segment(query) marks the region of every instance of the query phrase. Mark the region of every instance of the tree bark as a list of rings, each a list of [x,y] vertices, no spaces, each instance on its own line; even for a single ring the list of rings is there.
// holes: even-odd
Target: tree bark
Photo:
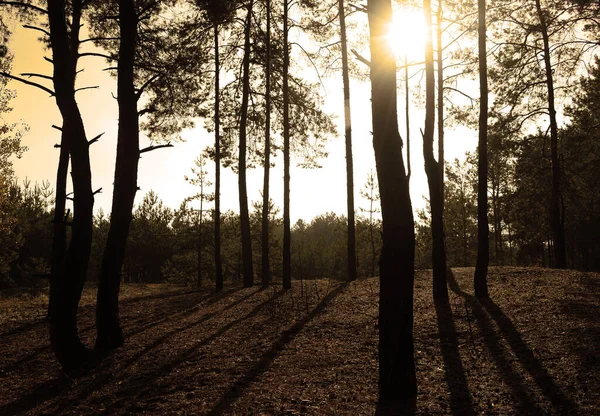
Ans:
[[[48,0],[48,15],[51,47],[53,59],[53,80],[56,101],[63,119],[63,133],[71,155],[74,210],[71,239],[65,260],[64,275],[57,278],[54,282],[53,314],[50,327],[50,338],[53,351],[65,371],[70,371],[85,365],[89,360],[89,352],[80,341],[77,328],[77,311],[88,267],[93,229],[93,210],[94,198],[91,186],[91,173],[88,144],[82,118],[75,97],[75,82],[79,43],[79,32],[81,17],[82,1],[74,1],[71,10],[71,29],[69,37],[64,0]]]
[[[262,223],[262,287],[265,288],[269,286],[271,278],[270,273],[269,246],[269,193],[270,171],[270,159],[271,147],[270,138],[271,120],[270,116],[271,108],[271,43],[270,37],[271,27],[271,0],[266,0],[266,52],[265,75],[265,135],[264,166],[263,200]]]
[[[215,80],[214,124],[215,132],[215,200],[214,223],[214,250],[215,272],[215,291],[220,292],[223,288],[223,278],[221,254],[221,223],[220,200],[220,169],[221,165],[220,156],[220,75],[219,48],[219,25],[215,23],[213,29],[214,40]]]
[[[550,55],[549,35],[547,25],[541,5],[540,0],[536,0],[536,8],[539,19],[543,42],[543,47],[544,61],[548,94],[548,106],[550,121],[551,149],[552,186],[550,202],[550,220],[554,244],[554,267],[561,269],[567,267],[566,260],[566,241],[564,227],[564,213],[561,206],[562,199],[560,181],[561,183],[561,173],[559,156],[558,151],[558,129],[556,117],[553,77],[553,73]]]
[[[240,112],[239,155],[239,168],[238,177],[240,212],[240,220],[243,264],[243,287],[249,287],[253,286],[253,268],[250,227],[246,178],[247,129],[246,123],[247,123],[248,110],[250,74],[249,75],[250,59],[250,36],[252,21],[252,16],[253,0],[249,0],[248,7],[244,39],[243,77],[242,96],[242,100]]]
[[[476,297],[485,298],[489,296],[487,282],[487,276],[489,261],[489,235],[488,212],[487,189],[488,166],[487,145],[488,95],[487,68],[486,27],[486,0],[478,0],[478,47],[480,94],[479,133],[478,152],[478,244],[477,257],[474,278],[474,291]]]
[[[127,239],[132,218],[132,211],[137,188],[138,163],[139,157],[139,129],[136,93],[134,83],[134,61],[137,39],[137,17],[133,0],[119,0],[119,18],[120,38],[117,87],[119,110],[119,119],[113,195],[109,231],[102,261],[97,298],[96,321],[97,331],[96,350],[107,351],[120,347],[124,342],[123,332],[120,325],[119,310],[119,295],[122,269]]]
[[[204,174],[202,166],[200,169],[201,180],[200,187],[201,185],[200,200],[200,206],[199,217],[198,230],[197,253],[197,284],[198,288],[202,288],[202,237],[203,215],[204,189]]]
[[[347,253],[347,280],[351,281],[357,279],[356,260],[356,237],[355,224],[354,201],[353,159],[352,150],[352,137],[351,116],[349,75],[347,46],[344,1],[345,0],[339,0],[339,15],[341,42],[343,87],[344,101],[345,144],[346,161],[347,194],[348,228]]]
[[[426,92],[426,116],[423,140],[423,149],[425,165],[425,170],[427,175],[430,195],[432,240],[433,244],[432,254],[433,274],[433,296],[437,299],[444,299],[448,298],[446,270],[446,259],[443,214],[442,167],[441,162],[436,161],[434,156],[433,145],[435,118],[435,88],[431,14],[431,0],[424,0],[424,9],[427,31],[425,52]]]
[[[402,155],[402,145],[397,122],[396,85],[396,68],[394,54],[383,40],[392,21],[391,1],[387,0],[369,0],[367,5],[370,33],[370,47],[371,53],[370,76],[372,92],[372,105],[373,141],[379,185],[383,224],[383,242],[380,260],[379,348],[379,390],[378,413],[387,414],[392,411],[403,414],[415,413],[417,388],[416,384],[413,339],[413,299],[415,238],[413,216],[407,178]]]
[[[284,0],[283,19],[283,46],[284,50],[283,73],[283,109],[284,167],[284,190],[283,213],[283,223],[284,227],[283,234],[283,289],[291,289],[291,235],[290,212],[290,137],[289,114],[289,82],[288,78],[289,66],[289,50],[288,37],[289,33],[288,24],[288,0]]]
[[[52,320],[53,309],[56,305],[56,290],[58,286],[57,280],[64,274],[65,260],[67,249],[66,245],[67,241],[65,220],[66,194],[69,159],[69,152],[67,140],[62,132],[58,169],[57,168],[55,207],[53,222],[53,234],[51,260],[51,268],[50,287],[48,311],[48,319]]]

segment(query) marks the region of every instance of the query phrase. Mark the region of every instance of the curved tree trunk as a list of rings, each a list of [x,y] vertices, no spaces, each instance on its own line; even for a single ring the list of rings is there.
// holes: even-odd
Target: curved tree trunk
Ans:
[[[215,200],[214,223],[214,250],[215,272],[215,288],[217,292],[223,290],[223,278],[221,254],[221,223],[220,200],[220,169],[221,165],[220,158],[220,100],[219,96],[220,92],[220,74],[219,51],[219,26],[215,23],[213,30],[214,37],[215,83],[214,121],[215,133]]]
[[[284,50],[283,73],[283,129],[284,147],[283,151],[284,155],[284,190],[283,213],[283,221],[284,225],[283,236],[283,288],[287,289],[291,288],[291,235],[290,212],[290,139],[289,112],[289,87],[288,83],[289,59],[288,28],[288,0],[284,0],[283,25],[283,46]]]
[[[425,62],[426,82],[426,116],[423,140],[423,148],[425,167],[429,185],[431,214],[431,224],[433,248],[432,253],[433,275],[433,296],[437,299],[443,299],[448,298],[448,294],[446,278],[446,259],[443,215],[442,164],[434,158],[433,144],[435,120],[435,89],[431,15],[431,5],[430,0],[424,0],[424,7],[427,33],[425,50],[426,54]]]
[[[347,255],[347,279],[350,281],[357,279],[356,260],[356,237],[355,224],[354,201],[353,163],[352,146],[352,136],[350,98],[349,75],[345,18],[344,0],[338,0],[341,41],[343,86],[344,102],[345,143],[346,159],[347,194],[348,228]]]
[[[373,142],[378,176],[383,223],[383,243],[380,260],[379,349],[379,391],[378,414],[410,414],[415,412],[417,388],[416,384],[413,339],[413,298],[415,241],[413,215],[407,179],[402,154],[402,145],[397,122],[396,87],[396,69],[394,53],[382,42],[392,21],[391,0],[368,0],[371,57],[370,74],[372,93],[372,104]]]
[[[271,25],[271,0],[266,0],[266,52],[265,75],[265,129],[264,172],[263,195],[262,220],[262,287],[265,288],[270,284],[269,235],[269,193],[270,171],[270,156],[271,150],[270,137],[271,121],[270,117],[271,107],[271,43],[270,39]]]
[[[55,295],[51,307],[53,314],[50,327],[50,339],[54,353],[65,371],[69,371],[82,366],[89,360],[89,353],[79,339],[76,319],[78,307],[88,267],[93,229],[93,210],[94,198],[91,186],[91,173],[88,144],[82,118],[75,97],[75,82],[79,44],[79,34],[82,6],[82,1],[74,1],[71,10],[71,29],[70,37],[67,28],[66,8],[63,0],[48,0],[48,13],[51,49],[53,58],[53,79],[56,101],[63,119],[63,134],[71,155],[74,209],[71,239],[65,260],[64,275],[59,277],[53,282],[56,287],[52,290]]]
[[[139,153],[139,133],[137,99],[134,84],[134,60],[136,44],[137,17],[133,0],[119,0],[119,12],[120,42],[118,68],[118,90],[119,120],[114,185],[110,225],[102,262],[97,299],[96,322],[98,334],[96,344],[96,350],[105,351],[117,348],[124,343],[123,331],[120,326],[118,297],[120,289],[121,273],[127,239],[132,218],[132,211],[137,188],[137,181]]]
[[[478,36],[479,73],[480,83],[480,104],[479,127],[478,160],[478,248],[476,265],[474,279],[474,286],[475,296],[484,298],[489,296],[487,284],[487,275],[489,260],[489,235],[487,189],[488,163],[487,150],[488,92],[487,77],[486,20],[486,0],[478,0],[478,13],[479,17]]]
[[[253,0],[249,0],[248,7],[245,31],[243,71],[243,83],[242,100],[240,113],[239,154],[239,170],[238,177],[240,212],[240,219],[242,250],[243,264],[243,287],[249,287],[253,286],[253,268],[250,227],[247,192],[246,175],[247,132],[246,124],[248,112],[249,88],[250,44],[250,36],[252,21],[252,14]]]

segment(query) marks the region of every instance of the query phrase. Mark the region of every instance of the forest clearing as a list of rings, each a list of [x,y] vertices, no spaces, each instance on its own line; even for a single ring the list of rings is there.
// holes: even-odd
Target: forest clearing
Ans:
[[[325,280],[297,281],[292,290],[227,287],[219,294],[208,288],[197,290],[171,285],[124,285],[122,292],[122,323],[126,337],[125,346],[109,355],[95,370],[72,379],[62,373],[47,341],[46,297],[4,299],[0,308],[0,414],[166,414],[363,415],[375,413],[377,398],[377,324],[379,281],[376,277],[347,282]],[[490,299],[476,300],[472,290],[473,268],[455,268],[449,278],[450,302],[433,304],[430,270],[415,272],[414,332],[418,390],[417,414],[440,414],[570,414],[593,415],[600,410],[600,355],[597,348],[600,342],[600,274],[538,268],[492,267],[489,273]],[[79,317],[79,327],[83,342],[93,346],[95,289],[84,290]]]

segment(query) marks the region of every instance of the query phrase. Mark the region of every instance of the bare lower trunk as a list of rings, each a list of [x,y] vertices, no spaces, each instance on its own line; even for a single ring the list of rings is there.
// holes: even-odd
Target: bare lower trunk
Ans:
[[[283,85],[283,107],[284,165],[284,189],[283,212],[283,223],[284,227],[283,234],[283,288],[287,289],[291,288],[291,234],[290,211],[290,148],[289,103],[289,86],[288,73],[289,69],[288,18],[288,0],[284,0],[283,32],[284,40]]]
[[[215,23],[213,30],[214,37],[215,61],[215,92],[214,113],[215,135],[215,200],[214,223],[214,250],[215,272],[215,288],[217,292],[223,290],[223,278],[221,254],[221,224],[220,201],[220,118],[220,100],[219,96],[220,90],[220,74],[219,51],[219,26]]]
[[[57,169],[55,206],[53,222],[53,238],[52,243],[51,266],[50,289],[48,311],[48,319],[52,319],[53,309],[56,304],[55,298],[58,285],[57,279],[60,279],[64,273],[65,259],[67,249],[66,245],[67,243],[65,217],[66,195],[67,180],[69,160],[69,151],[67,143],[63,132],[61,142],[58,169]]]
[[[246,177],[247,132],[246,127],[248,111],[250,74],[249,75],[250,57],[250,34],[252,22],[252,13],[253,1],[251,0],[248,5],[245,33],[243,69],[243,84],[242,101],[240,113],[239,157],[239,174],[238,178],[240,210],[240,219],[242,250],[243,264],[243,283],[244,287],[252,287],[254,278],[253,273],[253,264],[251,243],[250,224],[248,205]]]
[[[378,176],[383,223],[383,243],[380,260],[379,349],[379,391],[378,414],[389,414],[393,411],[408,414],[414,413],[416,406],[416,384],[413,339],[412,333],[413,321],[414,248],[415,242],[413,216],[406,173],[402,156],[402,145],[397,123],[395,59],[392,52],[382,44],[392,17],[390,0],[368,0],[371,57],[370,74],[372,92],[373,140]]]
[[[431,18],[431,6],[429,0],[424,0],[424,7],[425,18],[427,23],[426,50],[425,68],[426,74],[426,113],[425,128],[423,138],[423,148],[426,174],[428,179],[432,220],[431,224],[432,234],[433,294],[435,299],[443,299],[448,297],[446,278],[446,262],[445,241],[443,217],[443,199],[442,180],[443,176],[441,163],[435,160],[433,146],[435,119],[435,89]]]
[[[263,199],[262,224],[262,288],[268,287],[271,279],[270,274],[269,245],[269,192],[270,170],[270,156],[271,150],[270,137],[271,121],[270,117],[271,105],[271,44],[270,40],[271,22],[271,0],[266,0],[266,12],[267,16],[266,27],[266,52],[265,75],[265,137]]]
[[[550,204],[550,220],[554,245],[554,267],[561,269],[567,267],[566,262],[566,241],[564,227],[564,213],[562,209],[562,198],[560,185],[561,179],[561,174],[558,150],[558,127],[556,117],[555,102],[553,80],[553,70],[550,56],[549,33],[548,35],[547,25],[541,5],[540,0],[536,0],[536,8],[540,22],[543,41],[545,70],[548,95],[548,109],[550,121],[551,147],[552,185]]]
[[[95,349],[106,351],[120,347],[124,341],[123,332],[120,325],[119,312],[119,295],[122,269],[127,239],[132,218],[132,211],[137,188],[137,181],[139,153],[139,133],[137,99],[134,84],[134,59],[136,44],[137,17],[133,0],[119,0],[120,43],[118,69],[118,88],[119,120],[113,196],[110,226],[102,262],[97,299],[96,322],[98,334]]]
[[[480,297],[488,297],[487,276],[489,260],[489,236],[487,190],[488,162],[487,151],[488,90],[487,79],[486,36],[486,0],[478,0],[479,27],[478,38],[478,43],[480,90],[479,139],[478,146],[478,245],[477,258],[474,279],[474,286],[475,296]]]
[[[74,210],[71,240],[66,256],[63,276],[57,277],[54,282],[55,288],[51,291],[55,294],[51,308],[53,314],[50,327],[50,337],[53,350],[64,370],[69,371],[82,366],[89,360],[88,352],[79,339],[77,327],[77,311],[87,272],[91,248],[94,199],[91,186],[91,175],[88,144],[82,118],[75,97],[75,80],[79,42],[79,32],[82,1],[72,2],[71,31],[69,37],[64,0],[48,0],[48,13],[50,36],[50,45],[52,50],[54,71],[53,78],[56,101],[63,118],[63,133],[71,154]]]

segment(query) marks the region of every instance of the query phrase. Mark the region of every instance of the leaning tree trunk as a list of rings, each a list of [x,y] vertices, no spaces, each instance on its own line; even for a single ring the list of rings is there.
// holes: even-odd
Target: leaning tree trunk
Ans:
[[[344,0],[339,0],[339,16],[341,40],[342,66],[344,105],[345,140],[346,162],[347,192],[348,230],[347,253],[347,279],[350,281],[357,279],[356,260],[356,237],[355,224],[354,201],[353,163],[352,148],[352,131],[351,124],[350,91],[346,31],[345,17]]]
[[[370,74],[372,93],[372,105],[373,141],[379,184],[383,226],[380,266],[379,343],[379,396],[378,411],[382,414],[410,414],[415,412],[417,388],[416,383],[413,338],[413,299],[415,238],[413,216],[408,184],[402,154],[402,145],[397,122],[396,89],[396,68],[394,54],[384,42],[392,17],[391,0],[368,0],[371,57]]]
[[[557,268],[566,268],[566,242],[564,226],[564,213],[561,206],[562,199],[560,186],[561,178],[560,164],[558,150],[558,129],[556,115],[553,79],[553,71],[550,56],[549,34],[548,33],[547,23],[539,0],[536,0],[536,9],[540,21],[540,25],[543,41],[543,47],[544,61],[548,94],[548,106],[550,121],[551,149],[552,186],[550,202],[550,220],[554,245],[554,256],[555,260],[554,265]]]
[[[284,155],[284,189],[283,212],[283,223],[284,227],[283,234],[283,277],[282,281],[284,289],[291,289],[291,234],[290,211],[290,148],[289,103],[289,82],[288,78],[289,66],[288,19],[288,0],[284,0],[283,21],[283,47],[284,51],[283,70],[283,131],[284,147],[283,151]]]
[[[220,169],[221,165],[220,156],[220,100],[219,96],[220,92],[220,74],[219,51],[219,27],[216,22],[213,27],[215,55],[214,54],[215,65],[215,91],[214,114],[215,140],[215,200],[214,223],[214,250],[215,272],[215,286],[217,293],[223,289],[223,276],[221,254],[221,223],[220,200]]]
[[[243,264],[243,287],[249,287],[253,286],[253,263],[251,243],[250,223],[248,205],[246,177],[247,130],[246,126],[248,113],[249,91],[250,76],[249,72],[250,62],[250,36],[252,21],[252,14],[253,0],[248,3],[247,19],[246,20],[244,48],[242,100],[240,113],[239,154],[239,174],[238,178],[240,210],[240,219],[242,250]]]
[[[262,234],[261,238],[262,248],[262,287],[266,288],[270,283],[269,236],[269,193],[270,171],[270,160],[271,146],[270,142],[271,116],[271,41],[270,35],[271,29],[271,0],[266,0],[266,45],[265,80],[265,135],[264,168],[263,198],[262,219]]]
[[[50,308],[53,312],[50,328],[50,338],[54,353],[65,371],[73,370],[82,366],[89,360],[89,353],[78,337],[77,322],[77,312],[89,263],[93,226],[93,210],[94,198],[91,186],[91,174],[88,144],[82,118],[75,97],[75,86],[82,1],[73,1],[71,11],[71,27],[70,36],[67,28],[66,9],[64,0],[48,0],[48,11],[50,42],[53,58],[53,80],[56,101],[63,119],[63,133],[71,155],[74,210],[71,239],[65,260],[64,274],[55,280],[53,304]]]
[[[426,172],[429,186],[431,213],[431,224],[433,248],[432,253],[433,275],[433,296],[437,299],[448,299],[448,294],[446,278],[446,259],[443,214],[442,168],[441,161],[435,161],[433,148],[435,117],[435,89],[431,15],[431,0],[424,0],[424,9],[427,31],[425,52],[426,52],[425,66],[426,78],[426,116],[423,140],[423,148]]]
[[[487,284],[487,275],[489,260],[489,231],[488,216],[487,185],[488,167],[487,144],[488,96],[486,44],[486,0],[478,0],[478,13],[479,17],[478,36],[478,45],[480,92],[479,136],[478,151],[478,248],[475,272],[474,277],[474,286],[475,296],[484,298],[489,296]]]
[[[137,17],[133,0],[119,0],[120,45],[118,67],[118,91],[119,119],[116,164],[110,226],[102,262],[97,299],[96,322],[98,334],[96,344],[96,349],[105,351],[117,348],[124,343],[123,332],[120,326],[118,298],[120,289],[121,273],[127,239],[132,218],[132,212],[135,195],[137,191],[137,181],[139,153],[139,133],[137,99],[134,83],[134,59],[136,44]]]
[[[66,220],[65,216],[66,198],[67,180],[69,160],[69,151],[66,138],[62,132],[61,139],[59,161],[56,181],[55,206],[53,222],[53,232],[51,262],[50,289],[47,319],[52,320],[53,309],[56,305],[55,297],[58,284],[57,279],[60,279],[64,272],[67,239],[66,232]]]

